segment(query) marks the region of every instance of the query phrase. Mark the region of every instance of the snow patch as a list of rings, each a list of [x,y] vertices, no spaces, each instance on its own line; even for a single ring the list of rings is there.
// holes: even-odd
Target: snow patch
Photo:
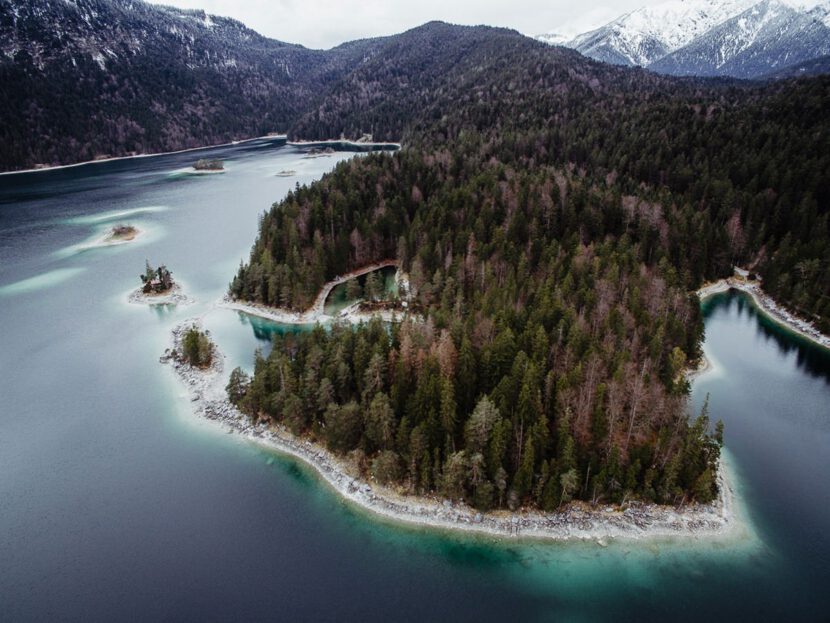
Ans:
[[[101,70],[105,71],[106,69],[105,57],[99,52],[97,52],[91,55],[93,60],[98,63]]]

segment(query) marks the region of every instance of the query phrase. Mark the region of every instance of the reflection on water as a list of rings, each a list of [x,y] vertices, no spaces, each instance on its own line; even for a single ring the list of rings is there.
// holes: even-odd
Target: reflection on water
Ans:
[[[349,299],[347,294],[348,290],[347,282],[333,288],[325,302],[324,313],[330,316],[336,316],[339,312],[358,300],[359,299]],[[382,281],[382,290],[385,295],[394,298],[397,294],[398,287],[395,277],[397,271],[395,267],[390,266],[374,271],[380,274]],[[365,287],[369,273],[357,277],[361,292]]]
[[[713,296],[704,303],[705,313],[714,313],[720,309],[727,311],[736,310],[738,317],[754,323],[757,335],[765,341],[774,343],[781,355],[793,358],[798,368],[814,377],[822,378],[830,384],[830,350],[783,326],[758,309],[754,301],[749,295],[739,291],[732,291],[729,296]]]

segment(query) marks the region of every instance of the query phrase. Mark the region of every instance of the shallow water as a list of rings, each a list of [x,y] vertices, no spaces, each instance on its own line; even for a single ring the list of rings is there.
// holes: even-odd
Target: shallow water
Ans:
[[[728,293],[707,302],[707,352],[715,368],[694,382],[694,409],[709,392],[712,417],[724,419],[730,460],[753,531],[740,541],[585,544],[506,542],[413,529],[378,521],[343,503],[306,468],[243,442],[193,418],[184,391],[157,358],[168,344],[170,329],[184,319],[200,315],[228,357],[227,368],[251,365],[254,348],[268,349],[273,331],[298,331],[214,307],[255,237],[258,215],[295,185],[316,179],[348,154],[305,160],[294,149],[263,142],[211,150],[226,161],[227,173],[211,176],[177,175],[198,157],[193,154],[114,162],[48,172],[0,177],[0,542],[0,620],[111,620],[115,619],[376,620],[644,620],[757,619],[820,620],[826,618],[830,580],[830,482],[830,355],[757,316],[745,298]],[[197,303],[186,307],[157,309],[125,303],[146,261],[166,263]],[[102,227],[122,222],[140,223],[154,234],[133,244],[63,254],[99,234]],[[297,170],[296,178],[276,177],[280,170]]]

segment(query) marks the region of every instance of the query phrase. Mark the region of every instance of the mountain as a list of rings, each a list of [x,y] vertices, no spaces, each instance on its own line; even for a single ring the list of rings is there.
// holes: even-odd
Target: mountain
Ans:
[[[623,15],[602,27],[575,37],[567,45],[592,58],[615,64],[645,66],[686,45],[718,24],[748,8],[755,0],[670,0],[657,6],[645,7]]]
[[[716,0],[671,0],[662,4],[628,13],[602,27],[578,36],[563,44],[597,60],[622,65],[634,65],[673,75],[726,76],[744,78],[757,78],[791,65],[809,60],[830,53],[830,2],[803,4],[796,0],[732,0],[724,2]],[[543,35],[538,38],[545,42],[557,41],[555,35]]]
[[[816,7],[808,11],[801,11],[776,0],[764,0],[736,16],[716,26],[684,47],[650,64],[649,68],[659,72],[677,75],[726,75],[744,77],[757,77],[799,63],[830,54],[830,29],[826,23],[830,14],[827,7]]]
[[[4,122],[0,127],[0,169],[85,160],[108,155],[174,150],[285,130],[334,82],[373,54],[381,40],[355,42],[324,52],[267,39],[235,20],[127,0],[0,0],[0,84],[15,86],[0,89],[0,107],[4,112]]]

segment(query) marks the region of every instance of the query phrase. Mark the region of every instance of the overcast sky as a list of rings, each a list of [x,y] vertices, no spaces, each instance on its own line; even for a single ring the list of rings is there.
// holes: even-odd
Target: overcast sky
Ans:
[[[460,24],[484,24],[510,27],[526,34],[539,34],[552,31],[572,35],[600,26],[623,13],[645,5],[656,4],[659,0],[529,0],[198,0],[149,0],[153,3],[203,9],[211,14],[233,17],[266,36],[315,48],[328,48],[348,40],[398,33],[431,20],[439,20]]]

